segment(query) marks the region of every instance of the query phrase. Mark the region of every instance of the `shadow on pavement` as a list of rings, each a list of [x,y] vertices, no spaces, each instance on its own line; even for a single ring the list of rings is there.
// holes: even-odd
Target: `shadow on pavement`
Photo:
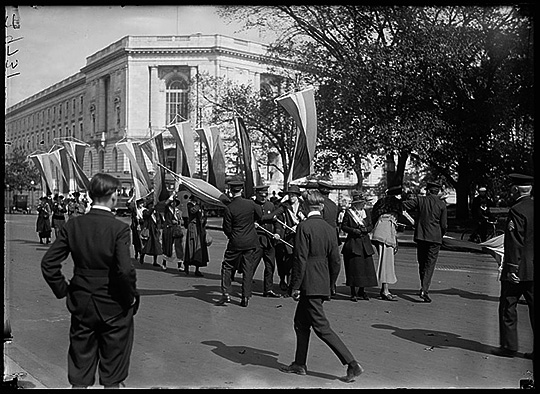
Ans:
[[[229,346],[220,341],[214,340],[210,340],[208,341],[203,341],[200,343],[210,346],[214,346],[213,353],[230,361],[243,365],[252,365],[265,367],[278,370],[286,365],[278,362],[277,358],[279,354],[274,352],[250,347],[244,346]],[[310,371],[308,370],[307,375],[330,380],[338,380],[340,377],[322,373]]]
[[[394,326],[383,324],[373,324],[372,327],[378,329],[393,330],[392,334],[400,338],[423,345],[425,351],[431,351],[438,349],[457,348],[491,355],[491,352],[497,350],[497,346],[486,345],[479,342],[462,338],[458,335],[453,333],[441,331],[420,329],[403,329]]]

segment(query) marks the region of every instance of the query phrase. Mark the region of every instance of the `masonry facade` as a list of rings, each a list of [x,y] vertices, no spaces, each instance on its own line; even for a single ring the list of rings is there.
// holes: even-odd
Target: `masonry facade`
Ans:
[[[15,147],[23,148],[28,154],[38,151],[46,151],[69,136],[90,144],[85,157],[84,170],[88,177],[103,171],[116,176],[127,184],[130,180],[128,159],[114,146],[122,138],[147,138],[170,123],[177,115],[195,125],[197,109],[190,105],[190,97],[196,87],[193,82],[198,73],[207,73],[211,76],[223,76],[241,83],[250,83],[258,89],[273,77],[268,70],[272,62],[266,54],[267,47],[262,44],[221,35],[206,35],[196,34],[185,36],[127,36],[88,57],[85,65],[79,72],[7,109],[5,122],[6,128],[6,140],[12,142],[6,149],[6,158]]]

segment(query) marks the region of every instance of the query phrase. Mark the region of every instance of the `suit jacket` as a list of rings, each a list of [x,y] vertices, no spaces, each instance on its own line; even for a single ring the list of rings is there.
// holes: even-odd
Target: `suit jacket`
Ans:
[[[340,269],[340,258],[339,249],[335,235],[335,229],[325,221],[320,214],[316,214],[299,223],[296,232],[294,254],[295,258],[293,264],[290,287],[293,291],[299,289],[307,296],[321,296],[326,298],[330,296],[331,286],[337,279]]]
[[[403,201],[403,207],[407,210],[418,210],[419,214],[415,226],[414,241],[425,241],[435,243],[442,244],[442,238],[446,232],[447,228],[447,212],[446,203],[437,195],[429,194],[426,196],[415,197],[410,200]]]
[[[275,221],[271,213],[276,209],[273,203],[267,200],[263,202],[257,201],[259,200],[254,200],[256,204],[261,207],[263,216],[258,222],[261,227],[273,234],[276,232],[275,227]],[[272,248],[275,243],[274,238],[262,229],[256,229],[259,239],[260,245],[264,248]]]
[[[353,254],[361,256],[370,256],[374,254],[374,249],[370,240],[369,233],[373,228],[370,216],[370,214],[366,214],[363,225],[358,224],[352,216],[349,208],[345,212],[342,223],[341,229],[348,235],[342,248],[342,254]]]
[[[521,281],[534,281],[534,200],[529,196],[525,196],[518,200],[509,210],[504,239],[504,257],[501,276],[501,280],[507,280],[507,273],[516,273]]]
[[[106,320],[122,313],[130,307],[138,295],[136,287],[136,273],[130,259],[130,229],[128,225],[116,219],[112,212],[93,208],[87,214],[70,219],[61,230],[57,238],[45,254],[41,262],[41,268],[43,276],[55,295],[59,299],[67,296],[67,308],[74,316],[82,316],[85,312],[89,303],[93,302],[102,318]],[[61,271],[62,262],[71,254],[74,264],[74,274],[69,283]]]
[[[255,222],[262,218],[262,210],[260,205],[256,204],[253,200],[244,198],[239,196],[234,198],[225,208],[222,227],[225,234],[229,240],[227,247],[230,250],[247,250],[257,248],[259,244],[257,233],[255,227]]]

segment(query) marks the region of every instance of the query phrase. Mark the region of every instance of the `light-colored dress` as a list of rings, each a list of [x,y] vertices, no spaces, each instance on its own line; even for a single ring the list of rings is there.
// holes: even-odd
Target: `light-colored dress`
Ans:
[[[397,247],[397,216],[391,213],[387,213],[380,216],[374,227],[372,235],[372,241],[376,247],[378,254],[378,259],[377,276],[379,283],[384,283],[393,284],[397,282],[397,278],[395,273],[394,258],[395,250]]]

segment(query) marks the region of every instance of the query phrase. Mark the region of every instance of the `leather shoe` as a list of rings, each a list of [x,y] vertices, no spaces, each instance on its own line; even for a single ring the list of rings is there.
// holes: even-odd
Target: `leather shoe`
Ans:
[[[510,350],[503,347],[499,347],[491,352],[492,354],[497,356],[504,357],[513,358],[516,354],[518,352]]]
[[[368,295],[366,295],[368,294],[364,292],[363,294],[359,294],[359,298],[363,300],[368,300],[370,299]]]
[[[231,299],[229,295],[223,295],[220,299],[216,304],[219,305],[224,305],[226,303],[230,303],[231,301]]]
[[[263,294],[264,297],[277,298],[279,298],[282,297],[271,290]]]
[[[354,381],[356,377],[360,376],[364,371],[364,370],[361,366],[357,361],[350,362],[347,368],[347,374],[342,380],[345,382],[349,383]]]
[[[284,366],[279,368],[281,372],[290,373],[294,373],[300,375],[306,375],[307,373],[307,367],[304,365],[299,365],[293,362],[288,366]]]
[[[433,302],[432,301],[428,295],[427,293],[421,292],[420,297],[423,301],[424,302],[429,303]]]
[[[357,297],[355,296],[351,296],[351,298],[350,298],[352,302],[357,302]]]
[[[247,307],[249,302],[249,298],[245,297],[242,297],[241,301],[240,306],[245,307]]]
[[[528,359],[532,360],[534,357],[534,353],[532,352],[526,352],[525,354],[524,352],[524,356],[527,360]]]

